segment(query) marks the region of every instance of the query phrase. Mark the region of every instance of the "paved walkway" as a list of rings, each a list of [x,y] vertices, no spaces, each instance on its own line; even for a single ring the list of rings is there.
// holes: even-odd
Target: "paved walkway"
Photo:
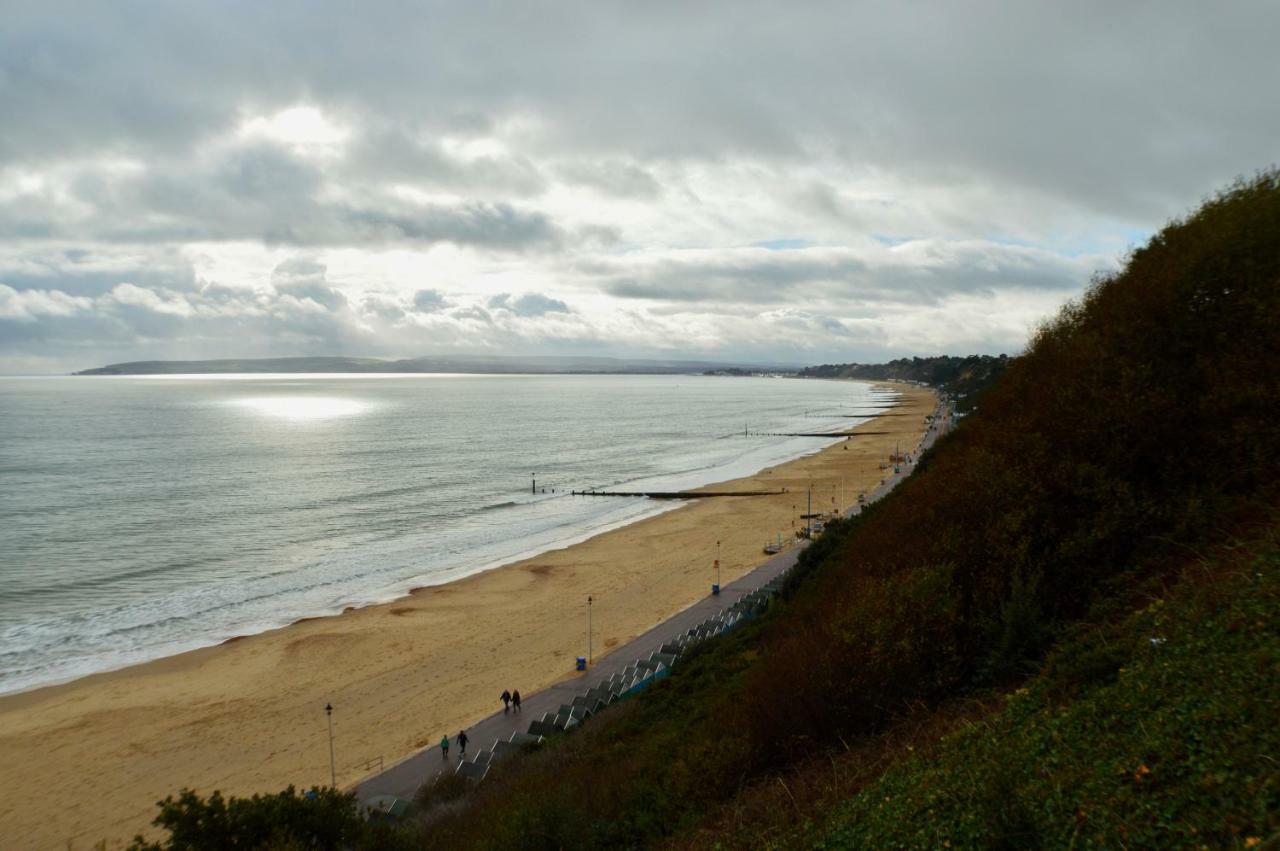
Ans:
[[[807,542],[801,542],[724,587],[718,597],[709,596],[671,617],[595,662],[587,672],[575,675],[534,694],[522,695],[523,708],[520,713],[498,711],[466,729],[473,753],[491,747],[496,739],[508,739],[514,731],[526,732],[530,722],[556,710],[599,681],[619,672],[639,659],[646,658],[661,647],[792,567]],[[410,799],[421,785],[456,767],[459,759],[455,740],[451,737],[450,755],[446,761],[437,745],[429,746],[355,785],[354,790],[359,800],[366,801],[378,795],[390,795]],[[915,466],[903,464],[898,474],[889,473],[881,484],[866,495],[867,503],[880,499],[908,475]],[[952,419],[948,418],[928,433],[913,455],[932,445],[936,438],[951,427]],[[851,516],[859,511],[856,505],[847,512]],[[494,704],[501,703],[495,694]]]

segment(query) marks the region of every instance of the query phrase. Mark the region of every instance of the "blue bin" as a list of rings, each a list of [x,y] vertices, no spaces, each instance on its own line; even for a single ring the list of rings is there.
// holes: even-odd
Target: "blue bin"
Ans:
[[[712,584],[712,595],[717,597],[720,593],[720,584]]]
[[[585,657],[580,657],[576,657],[576,671],[585,671],[587,666],[587,661]]]

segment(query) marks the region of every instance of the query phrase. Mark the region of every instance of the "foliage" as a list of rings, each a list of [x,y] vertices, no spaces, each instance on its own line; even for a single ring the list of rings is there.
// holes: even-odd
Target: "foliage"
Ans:
[[[1227,571],[1217,564],[1197,566],[1211,581],[1193,577],[1114,627],[1089,629],[1056,649],[1044,673],[1010,695],[1005,709],[948,737],[937,754],[906,760],[838,808],[826,822],[777,841],[777,847],[863,848],[974,847],[1248,847],[1280,834],[1280,775],[1272,758],[1280,749],[1280,548],[1273,542],[1253,564]]]
[[[415,795],[415,801],[420,807],[428,808],[463,798],[470,785],[471,781],[461,775],[451,772],[445,772],[420,788]]]
[[[160,811],[152,824],[169,832],[168,838],[161,842],[152,842],[136,837],[129,851],[222,851],[226,849],[245,849],[253,851],[282,851],[286,849],[390,849],[406,847],[413,839],[389,826],[365,823],[353,796],[327,787],[314,787],[302,796],[291,786],[282,792],[245,798],[225,798],[216,790],[206,800],[192,790],[183,789],[176,799],[171,795],[158,804]]]
[[[851,378],[871,380],[907,380],[928,384],[957,398],[959,411],[968,411],[984,391],[1002,375],[1012,360],[1006,356],[973,355],[966,357],[944,356],[903,358],[883,364],[832,364],[810,367],[800,371],[800,375],[807,377],[830,378]]]

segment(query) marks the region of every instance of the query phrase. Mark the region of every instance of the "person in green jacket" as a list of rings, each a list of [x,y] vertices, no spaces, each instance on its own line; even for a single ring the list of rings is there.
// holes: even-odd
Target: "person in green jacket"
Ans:
[[[443,759],[447,761],[449,748],[449,739],[447,735],[442,737],[440,745],[442,751]]]

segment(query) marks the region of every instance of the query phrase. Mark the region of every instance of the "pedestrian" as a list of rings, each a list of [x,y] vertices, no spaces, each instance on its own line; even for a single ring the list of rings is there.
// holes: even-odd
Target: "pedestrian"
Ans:
[[[468,741],[469,743],[469,738],[464,731],[460,731],[456,738],[458,745],[460,758],[465,758],[465,752]]]
[[[447,762],[449,747],[449,740],[446,734],[442,738],[440,745],[442,752],[443,759]]]
[[[501,696],[501,699],[504,705],[504,714],[508,713],[510,709],[510,705],[512,698],[512,696],[509,690],[504,690]]]
[[[521,712],[521,698],[519,690],[515,690],[512,694],[511,698],[513,706],[517,712]]]

